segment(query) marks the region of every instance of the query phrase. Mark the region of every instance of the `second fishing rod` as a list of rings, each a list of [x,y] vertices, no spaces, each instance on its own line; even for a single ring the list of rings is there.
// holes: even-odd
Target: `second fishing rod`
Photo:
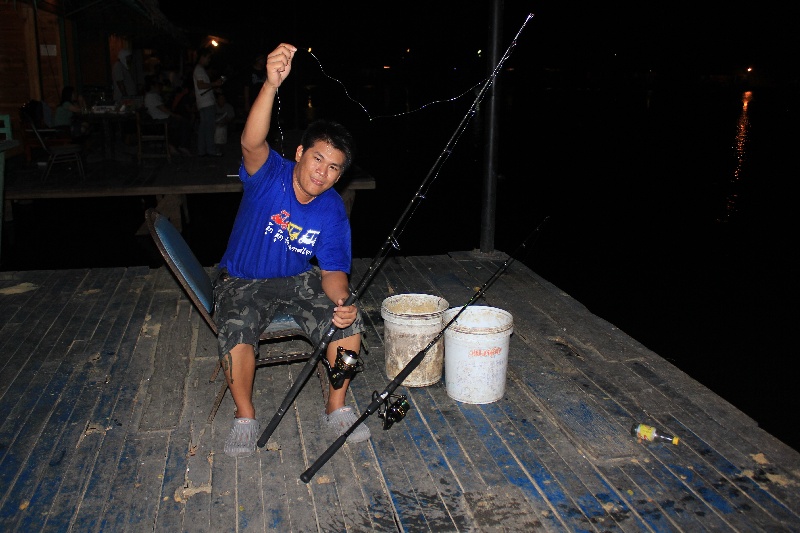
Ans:
[[[517,40],[532,16],[528,15],[509,46],[494,68],[460,123],[399,218],[359,283],[344,302],[344,306],[351,306],[371,281],[392,248],[400,249],[398,240],[408,222],[420,204],[442,167],[449,157],[470,120],[475,114],[479,105],[494,82],[504,63],[509,58]],[[325,365],[332,385],[336,388],[341,388],[345,379],[352,377],[360,365],[357,353],[346,350],[337,350],[337,360],[332,366],[324,356],[327,348],[338,328],[332,323],[315,348],[276,412],[262,433],[257,443],[258,447],[264,447],[320,361]]]

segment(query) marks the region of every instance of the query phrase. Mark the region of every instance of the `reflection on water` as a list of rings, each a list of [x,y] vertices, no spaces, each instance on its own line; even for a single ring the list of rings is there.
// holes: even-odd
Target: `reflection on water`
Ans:
[[[737,125],[737,132],[735,138],[736,162],[734,174],[730,182],[730,191],[726,199],[725,210],[724,216],[719,222],[727,222],[736,211],[737,207],[736,204],[738,196],[738,185],[741,178],[745,160],[749,126],[748,105],[752,98],[752,91],[745,91],[742,96],[742,108]]]

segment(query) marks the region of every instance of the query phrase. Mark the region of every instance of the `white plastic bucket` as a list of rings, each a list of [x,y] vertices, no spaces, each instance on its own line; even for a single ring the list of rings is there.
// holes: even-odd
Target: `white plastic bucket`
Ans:
[[[448,302],[441,297],[424,294],[402,294],[387,298],[382,302],[381,315],[384,321],[385,365],[386,374],[391,379],[397,376],[410,360],[420,351],[425,348],[444,326],[443,315],[449,306]],[[443,340],[439,339],[430,349],[418,367],[404,380],[403,385],[407,387],[418,387],[430,385],[439,381],[442,375],[444,351]]]
[[[445,381],[447,393],[453,399],[464,403],[477,404],[491,403],[501,399],[505,391],[508,358],[509,340],[513,330],[513,316],[506,311],[496,308],[484,306],[467,307],[456,321],[445,330]],[[447,310],[444,315],[444,323],[448,324],[461,308]]]

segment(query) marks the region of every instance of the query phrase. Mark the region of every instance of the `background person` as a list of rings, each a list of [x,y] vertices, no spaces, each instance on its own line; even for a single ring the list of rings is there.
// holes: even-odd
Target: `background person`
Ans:
[[[112,75],[115,104],[119,106],[126,101],[135,98],[137,94],[136,84],[130,71],[131,51],[127,49],[121,49],[118,54],[118,59],[114,64],[112,68]]]
[[[210,64],[211,52],[210,48],[203,48],[198,53],[197,63],[193,73],[193,80],[195,92],[195,98],[199,120],[197,140],[197,156],[221,156],[222,154],[218,151],[214,142],[215,126],[215,98],[214,89],[221,86],[224,82],[224,78],[220,78],[211,83],[206,67]]]
[[[54,127],[63,129],[69,132],[70,136],[74,139],[79,139],[84,137],[89,133],[90,125],[81,119],[80,115],[86,104],[82,96],[78,94],[74,87],[70,86],[66,86],[62,89],[61,98],[61,102],[56,109],[53,121]]]
[[[167,122],[167,126],[169,131],[170,149],[172,153],[179,153],[187,156],[191,155],[191,124],[186,120],[166,106],[161,93],[163,85],[160,79],[157,75],[150,75],[146,79],[148,89],[144,97],[144,105],[149,116],[155,120],[162,120]]]

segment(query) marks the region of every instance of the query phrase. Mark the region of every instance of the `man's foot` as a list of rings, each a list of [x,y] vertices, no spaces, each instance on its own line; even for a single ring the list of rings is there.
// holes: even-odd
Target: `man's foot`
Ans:
[[[246,457],[252,455],[255,451],[256,446],[260,430],[260,425],[257,420],[249,418],[235,418],[229,435],[225,442],[224,451],[225,454],[232,457]]]
[[[328,415],[323,408],[321,417],[322,423],[337,432],[338,437],[342,435],[357,421],[358,417],[350,406],[345,406],[335,410]],[[363,422],[347,437],[347,442],[352,443],[362,442],[367,440],[372,436],[369,429]]]

